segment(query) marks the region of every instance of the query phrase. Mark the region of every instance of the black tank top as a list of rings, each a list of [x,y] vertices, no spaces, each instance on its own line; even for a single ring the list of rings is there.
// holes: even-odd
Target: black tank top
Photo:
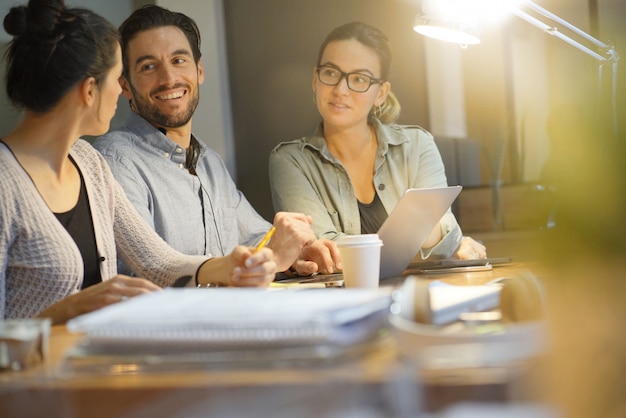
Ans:
[[[83,289],[87,287],[101,282],[100,263],[100,258],[98,254],[90,208],[85,185],[82,174],[77,167],[80,176],[81,184],[79,198],[77,204],[70,211],[62,213],[55,213],[57,218],[65,228],[74,240],[78,247],[83,258],[84,272],[84,278],[81,287]]]
[[[361,228],[361,234],[370,234],[377,233],[380,228],[388,216],[388,215],[377,193],[376,193],[372,202],[368,204],[365,204],[357,200],[359,209]]]

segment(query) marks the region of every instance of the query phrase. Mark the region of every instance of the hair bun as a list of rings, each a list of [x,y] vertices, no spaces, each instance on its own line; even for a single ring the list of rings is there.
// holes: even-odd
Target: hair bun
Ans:
[[[3,23],[4,29],[9,35],[16,36],[22,35],[26,29],[27,11],[25,6],[19,6],[15,7],[12,7],[9,12],[5,17]]]
[[[28,33],[43,41],[58,37],[65,7],[64,0],[30,0],[27,6],[19,6],[11,8],[4,20],[4,25],[5,29],[10,35],[17,36]]]
[[[64,0],[30,0],[28,5],[27,14],[27,31],[33,34],[38,38],[42,40],[46,40],[58,37],[59,26],[62,22],[62,15],[65,8]]]

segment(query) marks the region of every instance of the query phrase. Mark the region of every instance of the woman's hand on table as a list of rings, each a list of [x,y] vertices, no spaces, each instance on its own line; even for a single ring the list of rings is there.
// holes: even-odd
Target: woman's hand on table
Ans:
[[[119,275],[95,285],[86,288],[65,298],[49,307],[38,315],[40,317],[47,317],[52,318],[53,324],[61,324],[79,315],[93,311],[115,303],[120,302],[129,298],[154,291],[161,290],[159,286],[145,279],[121,275]]]
[[[468,236],[463,236],[461,241],[457,249],[451,258],[455,259],[464,260],[482,259],[487,257],[486,247],[484,245]]]

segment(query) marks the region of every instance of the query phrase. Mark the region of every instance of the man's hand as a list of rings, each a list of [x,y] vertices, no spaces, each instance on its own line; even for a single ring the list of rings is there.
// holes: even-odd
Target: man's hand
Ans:
[[[299,275],[304,276],[310,275],[316,272],[327,274],[338,272],[342,269],[341,258],[335,242],[327,239],[318,239],[309,245],[305,246],[293,266]]]
[[[300,213],[284,212],[279,212],[275,214],[274,223],[276,230],[268,246],[274,253],[277,271],[286,271],[296,260],[304,248],[316,241],[316,237],[311,227],[312,217]]]

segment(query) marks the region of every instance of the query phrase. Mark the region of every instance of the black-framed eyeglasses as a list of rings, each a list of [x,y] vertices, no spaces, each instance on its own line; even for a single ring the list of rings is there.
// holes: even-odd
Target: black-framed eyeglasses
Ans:
[[[341,71],[335,67],[326,65],[316,66],[319,81],[326,85],[335,86],[339,84],[344,77],[346,78],[348,87],[351,91],[362,93],[368,91],[372,84],[379,84],[383,83],[383,79],[377,79],[362,73],[355,72],[347,73]]]

